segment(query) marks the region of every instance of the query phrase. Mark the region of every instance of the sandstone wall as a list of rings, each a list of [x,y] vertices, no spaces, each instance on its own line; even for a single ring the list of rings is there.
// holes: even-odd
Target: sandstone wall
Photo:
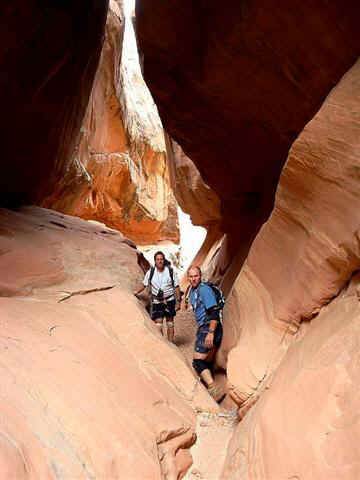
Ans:
[[[163,129],[155,106],[142,77],[132,23],[130,18],[125,19],[122,1],[111,0],[107,19],[105,40],[99,67],[95,80],[86,116],[83,123],[77,145],[72,155],[72,163],[67,173],[59,182],[56,188],[42,203],[43,206],[84,218],[99,220],[120,231],[139,244],[154,243],[163,240],[180,241],[177,220],[176,203],[170,187],[169,173]]]
[[[293,145],[281,177],[273,213],[256,238],[243,268],[233,287],[225,318],[225,337],[219,362],[227,366],[228,379],[233,389],[233,397],[242,407],[242,415],[260,397],[238,428],[228,455],[226,478],[256,479],[301,478],[333,478],[356,479],[360,475],[357,448],[360,432],[354,413],[359,408],[356,387],[358,381],[357,364],[359,360],[358,328],[357,324],[359,279],[356,274],[360,266],[359,234],[360,222],[359,207],[360,125],[358,112],[360,103],[360,64],[358,61],[330,94],[320,110]]]
[[[222,276],[218,276],[219,267],[212,262],[214,255],[217,259],[217,247],[223,236],[220,226],[221,222],[220,199],[216,193],[205,183],[196,167],[190,158],[186,156],[181,147],[166,134],[167,159],[169,164],[171,185],[177,201],[182,211],[190,215],[192,224],[204,227],[207,231],[206,239],[192,261],[192,265],[201,265],[204,275],[208,278],[214,280],[221,280]],[[181,282],[184,292],[188,285],[186,272]]]
[[[355,1],[345,2],[301,1],[281,2],[270,0],[258,0],[250,2],[228,1],[225,6],[214,0],[203,2],[188,0],[165,2],[161,0],[138,0],[136,4],[137,28],[141,50],[144,54],[144,76],[157,105],[166,131],[182,148],[195,164],[204,180],[222,199],[222,231],[230,236],[230,243],[236,239],[239,253],[235,253],[239,267],[246,256],[247,252],[259,229],[271,212],[279,176],[291,145],[319,108],[330,90],[354,63],[360,54],[360,39],[358,33],[359,3]],[[238,274],[238,270],[230,273],[229,285]]]
[[[137,263],[138,252],[132,243],[117,232],[97,223],[89,222],[41,208],[28,207],[17,211],[0,210],[0,265],[2,273],[0,283],[0,302],[2,329],[0,363],[2,381],[0,431],[0,470],[2,478],[31,479],[144,478],[177,480],[192,462],[188,449],[194,441],[195,411],[203,409],[216,412],[218,408],[195,378],[191,370],[177,350],[160,336],[140,304],[132,294],[132,290],[143,274]]]
[[[171,174],[172,187],[178,203],[182,210],[186,213],[190,215],[193,225],[201,226],[207,228],[219,224],[221,219],[220,204],[220,200],[216,193],[205,183],[196,167],[190,158],[186,156],[181,147],[173,140],[166,136],[167,151]]]
[[[301,333],[290,348],[275,375],[264,387],[259,400],[239,425],[229,445],[227,459],[221,478],[243,480],[273,480],[297,478],[326,480],[330,479],[357,480],[360,475],[358,447],[360,431],[357,413],[360,407],[359,380],[360,345],[359,340],[359,279],[358,274],[339,296],[322,310],[309,326],[304,326],[305,336]]]

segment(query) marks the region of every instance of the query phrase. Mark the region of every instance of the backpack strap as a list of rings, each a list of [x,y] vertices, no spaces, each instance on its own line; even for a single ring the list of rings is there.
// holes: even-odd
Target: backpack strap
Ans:
[[[155,267],[151,267],[150,272],[149,278],[149,282],[148,286],[151,287],[152,278],[153,278],[155,270]]]
[[[196,309],[201,302],[204,306],[204,303],[201,298],[200,293],[200,287],[203,283],[204,282],[200,282],[199,284],[194,290],[196,294],[196,299],[195,308],[196,306]]]
[[[150,272],[148,284],[147,289],[148,289],[148,293],[150,301],[150,308],[152,308],[153,297],[152,292],[152,284],[151,284],[153,276],[154,276],[155,268],[156,267],[151,267]]]
[[[173,289],[175,289],[174,282],[174,272],[172,267],[170,266],[166,267],[168,268],[172,284]]]

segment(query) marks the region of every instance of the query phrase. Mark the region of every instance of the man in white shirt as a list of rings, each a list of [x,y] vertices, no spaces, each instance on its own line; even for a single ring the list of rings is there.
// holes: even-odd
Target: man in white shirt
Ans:
[[[176,272],[168,265],[163,252],[159,251],[154,254],[155,267],[151,267],[146,273],[143,282],[143,287],[134,293],[136,297],[147,287],[149,291],[150,301],[150,314],[160,332],[164,335],[163,324],[164,317],[166,321],[167,338],[170,342],[174,342],[174,318],[180,307],[180,291],[178,278]]]

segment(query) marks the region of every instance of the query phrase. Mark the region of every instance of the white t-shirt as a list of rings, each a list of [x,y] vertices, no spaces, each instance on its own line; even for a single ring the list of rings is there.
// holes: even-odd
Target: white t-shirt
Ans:
[[[161,289],[164,293],[164,298],[167,300],[175,300],[175,293],[174,289],[172,285],[171,277],[169,272],[169,268],[165,266],[163,271],[159,271],[156,267],[151,282],[152,293],[155,297],[153,299],[154,303],[160,303],[156,298],[157,293]],[[143,282],[144,286],[148,286],[151,269],[146,272]],[[174,287],[179,287],[178,277],[174,269],[173,271]]]

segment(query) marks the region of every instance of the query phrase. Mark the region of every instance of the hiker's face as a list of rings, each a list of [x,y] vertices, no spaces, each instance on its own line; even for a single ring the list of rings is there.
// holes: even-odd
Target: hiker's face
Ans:
[[[190,269],[188,273],[188,279],[192,287],[196,288],[199,284],[201,281],[201,275],[198,269]]]
[[[160,271],[164,269],[164,262],[165,260],[163,256],[161,255],[157,255],[155,258],[155,266],[156,266],[159,271],[160,269]]]

